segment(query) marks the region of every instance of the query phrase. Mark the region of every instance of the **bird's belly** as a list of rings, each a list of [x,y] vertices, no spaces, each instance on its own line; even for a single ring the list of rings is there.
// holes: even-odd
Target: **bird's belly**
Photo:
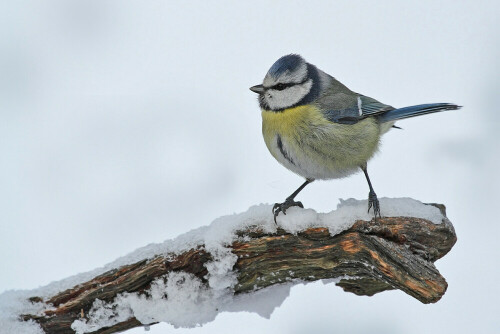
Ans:
[[[284,166],[297,174],[310,179],[332,179],[346,177],[358,171],[360,166],[364,166],[376,151],[379,143],[380,129],[376,120],[369,118],[352,125],[348,125],[332,123],[317,115],[314,111],[303,112],[300,119],[294,125],[291,121],[286,126],[268,119],[263,115],[263,133],[266,144],[272,155]]]

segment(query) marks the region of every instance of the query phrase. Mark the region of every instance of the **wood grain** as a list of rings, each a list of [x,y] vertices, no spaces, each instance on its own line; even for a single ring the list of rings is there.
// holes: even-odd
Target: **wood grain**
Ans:
[[[311,228],[295,235],[280,229],[274,234],[267,234],[255,228],[238,232],[239,238],[230,247],[238,259],[234,267],[239,281],[234,290],[234,294],[247,293],[292,280],[313,281],[324,279],[338,279],[337,285],[354,294],[371,296],[384,290],[398,289],[424,303],[436,303],[447,290],[447,283],[432,263],[450,251],[457,239],[452,225],[446,218],[442,224],[435,224],[424,219],[408,217],[379,218],[376,222],[359,221],[342,233],[332,237],[326,228]],[[145,293],[152,281],[170,272],[182,271],[194,274],[206,285],[207,270],[205,264],[213,259],[201,244],[197,249],[192,249],[179,255],[158,256],[112,270],[45,300],[35,296],[30,299],[34,302],[41,301],[54,305],[54,309],[46,312],[43,316],[26,314],[20,317],[24,320],[32,319],[40,324],[45,332],[51,334],[75,333],[71,328],[73,321],[87,315],[95,299],[111,302],[118,294],[125,292]],[[143,325],[135,317],[111,327],[101,329],[93,333],[115,333]],[[444,214],[444,206],[432,204],[439,207]]]

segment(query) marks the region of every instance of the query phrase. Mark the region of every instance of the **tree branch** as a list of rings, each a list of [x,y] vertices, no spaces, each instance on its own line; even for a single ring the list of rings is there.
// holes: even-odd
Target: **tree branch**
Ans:
[[[269,234],[254,228],[238,232],[240,238],[230,245],[231,252],[238,257],[233,269],[237,274],[237,283],[234,287],[234,294],[248,293],[292,280],[313,281],[324,279],[338,279],[337,285],[346,291],[369,296],[387,290],[398,289],[424,303],[435,303],[443,296],[447,288],[447,283],[432,263],[448,253],[457,240],[453,226],[446,218],[441,225],[423,219],[407,217],[378,218],[376,222],[358,221],[349,229],[333,237],[326,228],[311,228],[294,235],[278,229],[277,233]],[[185,272],[193,274],[206,284],[207,269],[205,265],[212,260],[212,255],[201,246],[178,255],[158,256],[112,270],[43,301],[54,307],[41,315],[22,315],[23,320],[33,320],[40,324],[44,331],[51,334],[74,333],[70,326],[75,320],[86,318],[96,298],[111,303],[120,293],[129,292],[147,293],[152,281],[172,272]],[[115,333],[143,325],[133,317],[109,327],[100,329],[92,333]],[[42,301],[40,297],[31,297],[32,302]],[[439,207],[444,215],[444,206],[434,205]]]

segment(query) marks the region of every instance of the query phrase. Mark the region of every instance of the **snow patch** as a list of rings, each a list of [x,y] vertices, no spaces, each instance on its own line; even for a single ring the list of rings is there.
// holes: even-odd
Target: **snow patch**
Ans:
[[[280,215],[278,218],[278,225],[282,228],[291,233],[296,233],[309,228],[320,227],[327,227],[332,235],[337,234],[351,227],[355,221],[360,220],[370,221],[373,217],[373,211],[367,212],[368,204],[368,200],[357,200],[352,198],[345,200],[340,199],[337,209],[328,213],[318,213],[311,209],[302,209],[295,207],[288,209],[286,215]],[[419,201],[409,198],[379,198],[382,217],[414,217],[426,219],[436,224],[442,223],[444,217],[438,208],[430,205],[426,205]]]
[[[8,333],[33,334],[43,333],[39,325],[31,321],[23,322],[18,319],[20,314],[42,314],[51,307],[43,303],[32,303],[26,300],[33,296],[46,298],[91,279],[107,271],[159,255],[167,256],[184,252],[203,244],[214,260],[206,264],[208,284],[203,284],[199,278],[191,274],[183,272],[172,272],[154,281],[146,294],[128,293],[121,294],[109,303],[99,300],[95,300],[91,309],[84,319],[73,321],[72,328],[78,333],[86,333],[95,331],[103,327],[107,327],[134,317],[145,325],[157,322],[167,322],[177,327],[195,327],[214,320],[218,313],[243,311],[254,312],[266,318],[270,317],[275,308],[279,307],[288,296],[293,285],[304,282],[296,280],[243,295],[233,296],[233,289],[236,283],[236,274],[232,269],[237,260],[236,255],[232,254],[228,246],[238,238],[237,232],[254,226],[268,233],[273,233],[277,229],[271,211],[272,206],[261,204],[250,208],[244,213],[230,215],[218,218],[211,225],[199,228],[162,243],[145,246],[98,269],[68,278],[31,291],[8,291],[0,295],[0,328]],[[372,220],[372,213],[367,213],[368,201],[349,200],[341,200],[336,210],[329,213],[318,213],[311,209],[289,208],[286,215],[280,214],[277,220],[279,227],[290,233],[297,233],[310,227],[327,227],[333,236],[351,227],[356,220]],[[443,222],[444,217],[438,208],[407,198],[390,199],[381,197],[380,202],[382,216],[390,217],[403,216],[411,216],[429,220],[436,224]],[[325,283],[338,282],[341,278],[323,282]]]
[[[172,272],[154,281],[146,295],[140,295],[136,293],[126,293],[119,295],[112,303],[105,303],[99,300],[95,301],[88,316],[89,320],[84,319],[73,322],[71,327],[77,333],[86,333],[95,331],[103,327],[113,326],[134,316],[142,323],[147,325],[158,321],[167,322],[177,327],[193,327],[214,320],[218,312],[218,306],[225,298],[229,298],[229,294],[220,294],[221,290],[211,289],[204,286],[200,279],[191,274],[183,272]]]
[[[26,290],[22,291],[14,290],[3,292],[0,296],[0,333],[32,334],[44,334],[43,330],[37,323],[31,320],[26,322],[20,321],[19,316],[23,314],[27,314],[42,315],[44,311],[49,309],[47,305],[41,302],[33,303],[27,300],[34,295],[30,291]]]

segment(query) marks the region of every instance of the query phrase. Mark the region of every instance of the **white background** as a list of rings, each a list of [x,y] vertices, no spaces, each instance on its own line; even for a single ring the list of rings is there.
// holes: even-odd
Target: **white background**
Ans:
[[[267,151],[260,133],[261,119],[256,97],[247,87],[260,83],[271,64],[284,53],[298,53],[354,90],[396,107],[433,102],[454,102],[465,108],[400,122],[404,130],[393,130],[384,137],[381,152],[368,165],[378,197],[410,197],[427,202],[444,203],[458,235],[456,247],[436,264],[449,283],[447,294],[435,305],[425,305],[399,291],[384,292],[373,297],[358,297],[332,285],[317,283],[293,288],[290,296],[269,320],[250,313],[225,313],[200,329],[176,329],[166,324],[152,326],[151,333],[467,333],[491,333],[500,330],[498,268],[499,141],[497,137],[500,115],[497,104],[500,72],[499,1],[362,1],[358,2],[282,1],[197,1],[2,1],[0,12],[0,290],[29,289],[97,267],[148,243],[162,241],[205,224],[222,215],[244,211],[253,204],[281,202],[303,181],[279,165]],[[358,174],[347,179],[310,184],[298,197],[307,206],[322,212],[334,209],[340,198],[366,199],[368,190],[363,174]],[[143,333],[140,327],[127,333]]]

